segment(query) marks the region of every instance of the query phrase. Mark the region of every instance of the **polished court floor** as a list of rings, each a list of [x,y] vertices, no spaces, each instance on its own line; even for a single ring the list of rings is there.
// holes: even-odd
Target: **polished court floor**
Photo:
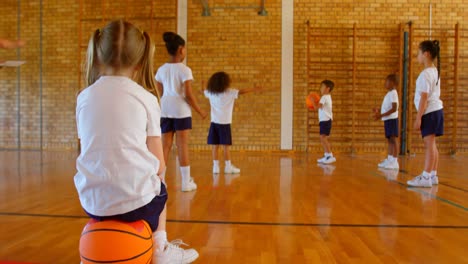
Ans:
[[[407,188],[405,181],[419,173],[423,165],[423,155],[400,158],[400,172],[378,170],[377,165],[384,155],[338,155],[336,165],[320,166],[316,165],[317,154],[293,153],[233,152],[233,162],[243,171],[238,175],[212,175],[210,152],[192,152],[192,174],[199,186],[197,192],[183,193],[179,191],[180,177],[174,155],[170,159],[167,178],[169,194],[168,211],[168,239],[180,238],[199,251],[200,257],[196,263],[450,263],[468,263],[468,155],[441,156],[439,172],[441,184],[432,188]],[[76,152],[34,152],[2,151],[0,155],[0,262],[7,261],[38,263],[79,263],[78,243],[81,230],[88,220],[81,209],[73,183]]]

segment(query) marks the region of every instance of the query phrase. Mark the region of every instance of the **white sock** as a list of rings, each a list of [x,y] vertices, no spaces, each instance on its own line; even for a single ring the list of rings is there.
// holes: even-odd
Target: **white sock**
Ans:
[[[167,241],[167,232],[165,231],[155,231],[153,235],[153,239],[157,246],[156,251],[162,252]]]
[[[181,165],[180,170],[182,179],[182,183],[186,183],[189,182],[190,178],[190,166],[186,166],[182,167]]]
[[[423,171],[423,177],[426,178],[430,178],[431,177],[431,173],[429,171],[429,173],[425,171]]]
[[[219,167],[219,160],[213,160],[213,165]]]
[[[392,160],[393,162],[393,156],[392,155],[388,155],[387,160],[391,162]]]
[[[332,152],[328,153],[325,153],[325,156],[328,157],[333,157],[333,156]]]
[[[226,160],[225,162],[225,166],[229,168],[231,167],[231,161],[230,160]]]
[[[432,172],[431,170],[431,176],[433,177],[437,176],[437,171],[433,170]]]

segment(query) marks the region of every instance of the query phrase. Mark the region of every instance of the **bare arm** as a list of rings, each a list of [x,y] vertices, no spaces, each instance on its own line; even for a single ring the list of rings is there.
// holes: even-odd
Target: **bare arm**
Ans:
[[[397,111],[397,103],[395,102],[392,103],[392,108],[386,112],[382,114],[378,112],[375,113],[375,119],[377,120],[383,117],[388,116],[392,114]]]
[[[5,39],[0,39],[0,48],[7,49],[19,48],[24,46],[25,42],[21,40],[13,41],[12,41]]]
[[[146,142],[149,151],[159,160],[160,164],[157,174],[160,175],[166,168],[164,157],[162,144],[161,137],[157,136],[148,136]]]
[[[259,92],[263,90],[263,88],[259,86],[255,86],[251,88],[247,88],[241,89],[239,91],[239,95],[241,95],[253,92]]]
[[[160,82],[156,82],[157,88],[158,93],[161,98],[163,95],[163,86]]]
[[[186,100],[191,107],[197,112],[198,112],[203,119],[206,118],[207,114],[204,110],[199,107],[201,106],[199,106],[196,98],[193,93],[192,86],[192,82],[193,81],[189,80],[184,83],[185,87],[185,90]]]
[[[422,92],[421,95],[418,111],[415,122],[414,123],[414,129],[416,130],[420,130],[422,116],[424,115],[424,111],[425,112],[427,107],[428,93],[426,93]]]

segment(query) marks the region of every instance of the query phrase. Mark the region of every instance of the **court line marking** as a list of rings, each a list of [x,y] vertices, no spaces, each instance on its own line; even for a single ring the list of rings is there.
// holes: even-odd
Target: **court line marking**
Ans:
[[[465,192],[468,192],[468,190],[467,190],[463,188],[451,185],[443,182],[439,182],[439,185],[443,185],[451,188]]]
[[[390,179],[389,179],[383,175],[381,175],[374,171],[371,174],[378,177],[384,178],[388,181],[391,182],[396,183],[403,187],[406,187],[407,190],[416,192],[426,196],[428,196],[432,198],[448,204],[468,212],[468,208],[449,200],[430,193],[423,191],[423,188],[411,187],[406,184],[396,180]],[[428,188],[424,188],[425,189],[430,189]]]
[[[317,227],[340,227],[363,228],[406,228],[449,229],[468,229],[468,225],[419,225],[397,224],[336,224],[314,223],[292,223],[270,222],[253,222],[231,221],[200,220],[189,220],[167,219],[167,222],[176,223],[203,224],[233,225],[247,225],[270,226],[294,226]],[[18,216],[35,217],[58,218],[83,219],[91,219],[87,216],[67,215],[36,214],[28,213],[0,212],[0,216]]]

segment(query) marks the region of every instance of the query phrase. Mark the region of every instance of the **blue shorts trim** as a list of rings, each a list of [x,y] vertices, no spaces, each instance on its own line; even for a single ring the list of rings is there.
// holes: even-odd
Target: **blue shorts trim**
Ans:
[[[398,137],[399,135],[399,120],[400,119],[397,118],[393,119],[385,120],[384,123],[385,134],[386,138],[394,137]]]
[[[320,135],[324,135],[329,136],[331,131],[332,125],[332,120],[327,120],[329,121],[321,121],[319,122],[320,130]]]
[[[150,203],[132,211],[123,214],[111,216],[96,216],[89,213],[85,211],[90,217],[98,221],[113,220],[117,220],[125,222],[132,222],[140,220],[144,220],[148,223],[151,228],[152,232],[155,232],[158,226],[159,222],[159,216],[163,210],[165,206],[166,202],[168,198],[167,191],[165,185],[161,182],[161,189],[160,194],[153,199]]]
[[[184,130],[192,129],[192,117],[180,118],[172,118],[162,117],[160,121],[161,128],[161,132],[164,133],[173,132],[177,131]]]
[[[231,125],[229,124],[219,124],[211,122],[210,126],[207,140],[207,144],[214,145],[232,145]]]
[[[428,113],[422,116],[421,121],[421,125],[420,129],[421,131],[421,135],[423,138],[429,135],[434,135],[437,137],[442,136],[444,133],[444,118],[443,109]]]

